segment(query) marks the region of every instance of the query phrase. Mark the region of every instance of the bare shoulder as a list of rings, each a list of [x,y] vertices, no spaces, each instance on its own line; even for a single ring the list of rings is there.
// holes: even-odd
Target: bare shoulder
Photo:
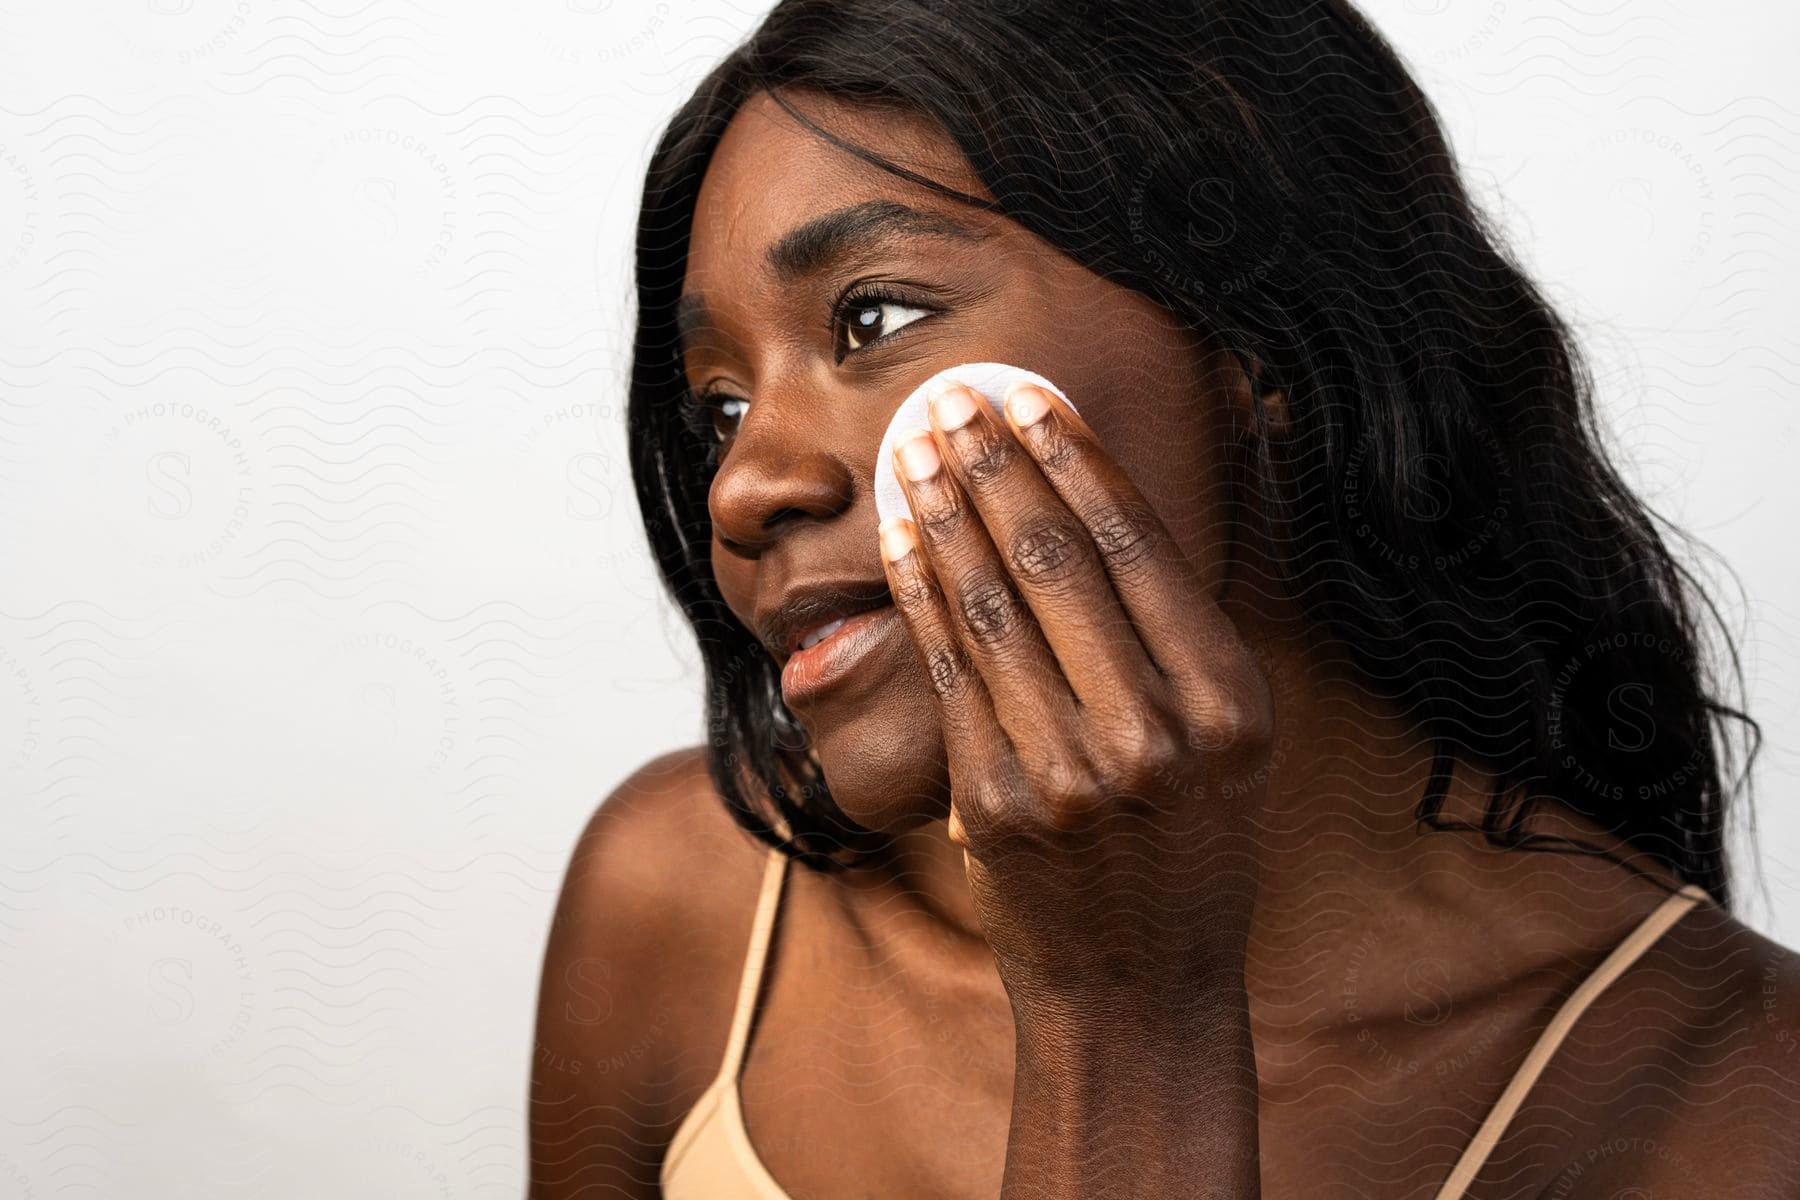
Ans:
[[[1688,1067],[1679,1120],[1670,1124],[1694,1161],[1708,1163],[1713,1194],[1740,1197],[1793,1197],[1800,1177],[1800,954],[1763,936],[1723,911],[1710,907],[1696,912],[1676,930],[1669,948],[1678,968],[1687,971],[1692,989],[1681,1061]]]
[[[575,842],[549,931],[539,992],[531,1103],[532,1196],[541,1200],[580,1193],[657,1197],[657,1166],[677,1124],[719,1067],[767,850],[733,822],[710,782],[702,749],[671,752],[644,764],[602,801]]]
[[[1771,940],[1710,904],[1691,912],[1643,959],[1635,981],[1610,1005],[1615,1031],[1635,1027],[1656,1044],[1634,1069],[1609,1080],[1614,1121],[1559,1177],[1567,1186],[1558,1196],[1612,1195],[1606,1188],[1648,1189],[1644,1194],[1793,1200],[1800,1175],[1800,953]]]

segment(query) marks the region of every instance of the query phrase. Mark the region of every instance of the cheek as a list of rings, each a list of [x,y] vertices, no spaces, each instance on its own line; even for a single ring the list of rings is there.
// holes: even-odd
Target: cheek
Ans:
[[[1044,372],[1067,389],[1104,446],[1161,517],[1193,563],[1211,579],[1220,575],[1229,550],[1227,453],[1223,440],[1230,427],[1226,406],[1232,402],[1219,379],[1203,371],[1202,358],[1184,338],[1155,315],[1128,312],[1098,325],[1113,334],[1104,344],[1081,343],[1059,349],[1051,360],[1066,364],[1064,373]]]
[[[1228,427],[1221,408],[1225,400],[1198,390],[1168,387],[1144,393],[1130,432],[1122,436],[1121,462],[1167,527],[1209,594],[1221,594],[1231,573],[1231,562],[1238,553],[1229,456],[1222,440]]]
[[[755,596],[755,564],[725,550],[715,536],[711,542],[710,562],[715,583],[725,603],[744,625],[749,630]]]
[[[1012,327],[1020,364],[1039,370],[1067,390],[1104,444],[1175,532],[1205,528],[1215,516],[1212,484],[1219,481],[1225,396],[1215,391],[1218,381],[1208,373],[1211,361],[1177,320],[1145,296],[1111,284],[1062,259],[1053,256],[1008,286],[1008,293],[1037,296],[1032,318]]]
[[[1224,533],[1226,481],[1219,415],[1207,397],[1177,386],[1175,380],[1165,378],[1141,387],[1128,388],[1092,422],[1106,446],[1195,561],[1204,563]]]

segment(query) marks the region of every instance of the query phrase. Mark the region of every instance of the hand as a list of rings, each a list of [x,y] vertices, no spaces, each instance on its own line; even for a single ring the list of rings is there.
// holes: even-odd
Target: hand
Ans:
[[[1126,1029],[1197,1030],[1221,995],[1242,997],[1242,957],[1256,885],[1251,836],[1272,734],[1270,692],[1256,662],[1152,508],[1074,412],[1047,391],[1021,384],[1008,393],[1007,429],[985,401],[964,388],[949,388],[932,403],[932,430],[898,447],[896,467],[917,520],[884,522],[881,544],[891,590],[932,681],[948,754],[952,801],[948,835],[964,849],[972,892],[1020,1027],[1021,1043],[1114,1022]]]

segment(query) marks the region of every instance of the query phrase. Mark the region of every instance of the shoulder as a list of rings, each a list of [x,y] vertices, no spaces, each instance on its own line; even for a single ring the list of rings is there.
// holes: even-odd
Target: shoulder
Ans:
[[[595,1185],[638,1188],[625,1194],[655,1195],[655,1166],[681,1118],[717,1071],[723,1052],[757,895],[770,850],[734,823],[712,785],[701,748],[663,754],[639,767],[600,803],[575,841],[552,918],[540,981],[532,1077],[531,1117],[534,1196],[558,1195],[556,1180],[571,1194]]]
[[[679,939],[685,945],[739,908],[731,884],[741,880],[756,884],[769,850],[734,822],[710,781],[702,748],[688,748],[667,753],[642,764],[602,801],[577,837],[563,882],[552,936],[620,925],[625,917],[645,917],[660,934],[689,935]],[[658,953],[678,948],[658,943]],[[694,887],[703,878],[710,886]]]
[[[1634,1025],[1653,1050],[1605,1085],[1612,1098],[1608,1135],[1595,1141],[1568,1168],[1592,1184],[1625,1185],[1688,1196],[1774,1197],[1792,1195],[1792,1181],[1800,1177],[1800,953],[1770,940],[1718,907],[1703,904],[1674,926],[1631,974],[1634,981],[1609,1006],[1617,1041]]]
[[[1690,1148],[1690,1159],[1711,1163],[1713,1184],[1734,1183],[1737,1190],[1720,1189],[1717,1194],[1743,1196],[1787,1195],[1800,1174],[1800,953],[1763,936],[1722,910],[1708,906],[1698,910],[1672,932],[1668,949],[1673,974],[1685,975],[1686,988],[1672,994],[1682,998],[1683,1035],[1673,1061],[1683,1078],[1681,1109],[1670,1123],[1671,1132]]]

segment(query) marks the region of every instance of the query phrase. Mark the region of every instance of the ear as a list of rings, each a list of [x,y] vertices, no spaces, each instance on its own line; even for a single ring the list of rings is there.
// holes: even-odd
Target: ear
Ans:
[[[1248,369],[1235,352],[1220,348],[1212,353],[1209,373],[1211,385],[1225,400],[1235,439],[1247,443],[1257,437],[1256,413],[1258,396],[1272,432],[1283,433],[1288,429],[1289,414],[1285,389],[1270,386],[1266,369],[1260,359],[1250,356]]]
[[[1271,386],[1266,369],[1260,359],[1253,358],[1251,372],[1247,380],[1248,402],[1251,406],[1252,429],[1254,426],[1254,400],[1259,397],[1272,431],[1282,435],[1288,432],[1290,417],[1286,388]]]

